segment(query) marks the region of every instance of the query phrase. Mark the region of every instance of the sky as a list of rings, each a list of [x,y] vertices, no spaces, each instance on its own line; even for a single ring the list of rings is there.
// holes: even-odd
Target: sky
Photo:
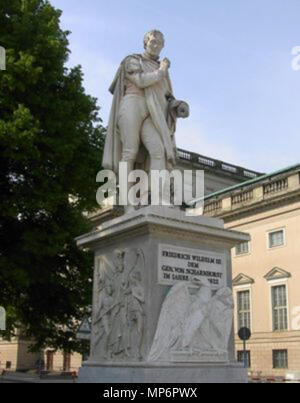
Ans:
[[[68,66],[81,65],[84,73],[84,84],[87,93],[97,98],[103,123],[106,127],[112,99],[108,89],[121,60],[130,53],[143,53],[143,35],[154,27],[164,32],[166,43],[161,56],[171,59],[170,73],[175,97],[190,103],[190,118],[178,121],[176,137],[178,147],[227,162],[262,172],[271,172],[300,162],[300,70],[291,68],[294,57],[291,50],[300,45],[300,0],[109,0],[50,0],[51,4],[63,11],[61,22],[62,28],[72,32],[69,37],[71,53]]]

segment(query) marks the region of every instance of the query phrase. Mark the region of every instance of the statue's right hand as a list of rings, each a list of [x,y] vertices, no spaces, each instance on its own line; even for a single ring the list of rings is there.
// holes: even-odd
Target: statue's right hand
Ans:
[[[160,65],[160,69],[166,72],[170,67],[171,64],[168,58],[164,58],[161,62]]]

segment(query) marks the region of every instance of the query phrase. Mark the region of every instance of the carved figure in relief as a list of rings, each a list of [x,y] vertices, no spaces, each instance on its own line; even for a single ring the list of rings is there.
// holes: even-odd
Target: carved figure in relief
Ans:
[[[101,340],[105,350],[107,354],[105,358],[110,358],[110,350],[108,347],[109,339],[111,331],[112,325],[112,319],[111,312],[113,308],[114,304],[113,295],[113,287],[109,284],[103,289],[101,297],[96,318],[94,322],[94,326],[97,326],[96,331],[97,336],[95,342],[95,348]]]
[[[132,334],[135,328],[137,335],[137,358],[140,359],[142,358],[141,350],[143,337],[144,325],[144,315],[145,317],[144,309],[145,297],[144,293],[144,289],[141,282],[142,281],[141,272],[136,270],[131,276],[131,288],[129,297],[128,302],[128,314],[130,334],[130,348],[133,349],[133,345]]]
[[[93,325],[95,335],[92,352],[107,359],[116,360],[127,358],[141,358],[141,350],[143,337],[144,319],[144,290],[141,273],[144,267],[144,257],[141,249],[127,250],[118,250],[114,250],[114,257],[112,262],[105,257],[100,257],[96,278],[96,301]]]

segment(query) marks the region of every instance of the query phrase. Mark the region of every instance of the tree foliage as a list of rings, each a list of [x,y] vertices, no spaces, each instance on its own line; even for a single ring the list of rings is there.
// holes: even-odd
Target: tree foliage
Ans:
[[[75,341],[76,320],[80,320],[91,303],[92,258],[90,254],[77,249],[74,238],[89,230],[89,223],[82,213],[96,208],[95,192],[95,178],[100,166],[104,130],[101,125],[95,99],[85,93],[81,68],[66,69],[69,54],[67,37],[69,33],[60,28],[60,12],[44,0],[0,0],[0,45],[6,49],[6,71],[0,71],[0,277],[0,304],[8,310],[8,335],[16,326],[21,327],[25,336],[34,340],[36,350],[47,346],[71,351],[80,349],[79,343]]]

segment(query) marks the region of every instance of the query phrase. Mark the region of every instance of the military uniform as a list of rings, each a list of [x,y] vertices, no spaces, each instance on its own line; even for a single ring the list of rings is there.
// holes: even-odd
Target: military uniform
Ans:
[[[157,89],[162,97],[157,97],[160,109],[162,106],[166,121],[168,112],[168,97],[171,93],[171,89],[168,82],[166,72],[160,69],[160,64],[156,61],[144,57],[140,55],[133,55],[126,58],[124,62],[125,75],[124,86],[124,95],[120,104],[118,123],[122,145],[122,161],[128,163],[128,171],[134,170],[134,164],[137,158],[141,142],[149,153],[150,161],[150,169],[162,170],[166,168],[165,163],[165,149],[161,135],[153,120],[146,100],[145,91],[150,86]]]

